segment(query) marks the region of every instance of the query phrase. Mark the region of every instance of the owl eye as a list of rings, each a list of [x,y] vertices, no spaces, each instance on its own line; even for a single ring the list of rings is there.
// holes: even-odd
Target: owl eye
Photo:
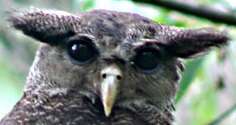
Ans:
[[[84,37],[80,38],[81,39],[71,41],[68,45],[68,52],[69,56],[75,60],[79,63],[83,64],[91,61],[96,57],[97,53],[98,53],[96,48],[95,47],[92,43],[92,40],[86,37]]]
[[[158,65],[159,61],[158,59],[159,55],[158,51],[154,50],[150,50],[146,49],[144,50],[138,51],[136,56],[135,56],[133,61],[136,66],[140,69],[144,71],[148,71],[146,72],[154,70]]]

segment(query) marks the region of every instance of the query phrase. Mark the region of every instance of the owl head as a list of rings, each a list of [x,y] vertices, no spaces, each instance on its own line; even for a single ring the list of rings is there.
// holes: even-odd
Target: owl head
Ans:
[[[199,54],[208,50],[212,47],[217,47],[227,43],[228,38],[224,32],[219,32],[211,28],[191,29],[182,29],[165,25],[157,24],[157,23],[137,14],[104,10],[96,10],[75,15],[70,13],[54,10],[42,10],[36,8],[22,11],[16,11],[12,13],[9,19],[13,27],[21,31],[41,43],[30,71],[25,89],[25,93],[35,94],[42,92],[51,95],[71,91],[75,91],[87,97],[92,101],[98,97],[104,108],[105,115],[109,116],[114,106],[123,105],[134,102],[144,102],[153,104],[161,108],[172,102],[178,88],[178,83],[182,66],[180,59],[185,59]]]

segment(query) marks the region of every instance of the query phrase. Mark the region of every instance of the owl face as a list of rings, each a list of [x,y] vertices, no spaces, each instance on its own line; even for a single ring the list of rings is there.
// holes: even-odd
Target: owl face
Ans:
[[[144,22],[136,23],[132,23],[128,24],[123,22],[118,22],[114,20],[109,20],[104,17],[92,17],[96,19],[83,24],[82,23],[81,32],[76,33],[72,36],[60,41],[55,45],[42,45],[40,53],[44,53],[45,59],[41,65],[45,65],[42,69],[52,81],[56,81],[61,87],[71,89],[76,88],[78,92],[82,87],[84,91],[92,93],[102,100],[107,117],[109,115],[113,106],[127,101],[136,100],[149,101],[159,103],[170,101],[175,94],[177,86],[176,82],[179,78],[178,74],[177,59],[169,55],[161,46],[154,42],[154,36],[150,36],[147,38],[142,37],[139,29],[131,29],[136,32],[131,32],[129,28],[124,28],[136,25],[142,25]],[[131,34],[140,37],[133,37],[129,35]],[[144,31],[142,35],[149,35],[144,33],[149,31]],[[96,28],[89,29],[89,27],[98,27]],[[82,18],[84,22],[88,19]],[[55,67],[49,69],[48,67]]]
[[[62,88],[68,91],[72,90],[90,97],[91,101],[95,98],[99,98],[103,106],[106,116],[109,116],[112,111],[112,108],[121,105],[135,101],[140,101],[150,103],[154,105],[164,105],[172,101],[178,87],[179,73],[181,65],[179,58],[186,58],[203,51],[212,46],[222,44],[227,41],[227,37],[211,29],[182,30],[172,27],[157,24],[144,17],[134,14],[103,10],[98,10],[80,14],[81,15],[73,15],[65,12],[40,10],[36,10],[14,14],[10,19],[14,27],[21,30],[26,34],[42,42],[36,57],[33,67],[33,72],[38,72],[50,82],[39,85],[33,85],[33,88],[42,88],[49,89]]]

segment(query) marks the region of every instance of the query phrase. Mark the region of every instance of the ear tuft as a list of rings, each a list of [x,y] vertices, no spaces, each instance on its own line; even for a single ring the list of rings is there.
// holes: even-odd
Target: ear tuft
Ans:
[[[14,28],[15,28],[24,32],[23,33],[36,39],[42,42],[48,43],[51,44],[55,44],[57,41],[62,39],[68,37],[68,35],[73,35],[74,30],[75,32],[74,26],[75,24],[76,26],[79,21],[79,17],[73,15],[69,13],[63,11],[51,10],[43,10],[35,8],[30,8],[32,9],[16,11],[18,10],[11,11],[8,20]]]
[[[179,30],[174,37],[173,35],[172,37],[168,39],[168,41],[166,45],[166,49],[173,55],[177,57],[186,58],[191,57],[200,53],[204,52],[208,50],[212,47],[219,47],[228,43],[229,38],[226,31],[219,32],[212,28],[200,28],[202,29]]]

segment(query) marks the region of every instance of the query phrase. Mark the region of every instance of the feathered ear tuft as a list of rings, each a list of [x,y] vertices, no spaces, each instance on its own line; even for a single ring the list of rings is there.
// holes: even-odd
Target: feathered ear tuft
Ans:
[[[63,11],[49,10],[43,10],[35,8],[31,8],[31,9],[20,11],[15,10],[10,12],[10,15],[8,19],[12,26],[17,29],[23,31],[23,33],[45,43],[54,44],[58,42],[58,40],[61,40],[69,36],[74,34],[75,30],[75,26],[78,26],[79,22],[79,17]]]
[[[226,32],[219,32],[212,28],[202,28],[200,29],[195,29],[181,30],[177,30],[173,29],[175,33],[175,34],[171,36],[167,36],[171,38],[168,38],[166,44],[167,45],[165,45],[168,52],[177,57],[186,58],[191,57],[198,54],[206,51],[212,47],[219,47],[228,43],[229,37],[228,37]]]

